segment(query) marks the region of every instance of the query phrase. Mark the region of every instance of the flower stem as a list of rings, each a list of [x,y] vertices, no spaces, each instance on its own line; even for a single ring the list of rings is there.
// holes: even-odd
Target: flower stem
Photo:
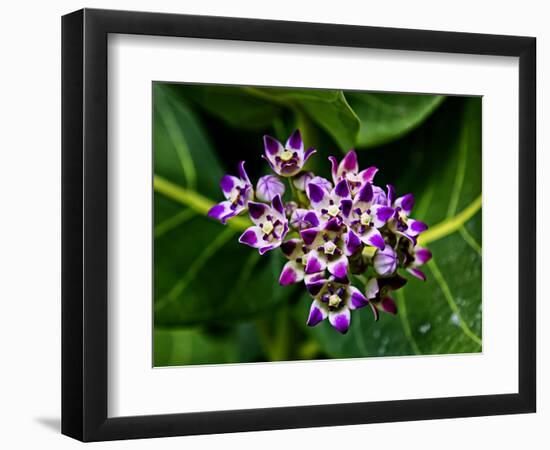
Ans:
[[[200,214],[207,215],[208,211],[215,203],[194,191],[184,188],[158,175],[155,175],[153,184],[154,186],[154,191],[162,194],[168,198],[183,204]],[[227,221],[228,226],[236,230],[242,231],[249,227],[251,223],[246,217],[235,217]]]
[[[419,244],[424,245],[442,238],[460,229],[462,225],[475,215],[481,208],[482,204],[482,197],[480,194],[476,199],[458,214],[451,218],[443,221],[428,230],[419,237],[418,242]]]

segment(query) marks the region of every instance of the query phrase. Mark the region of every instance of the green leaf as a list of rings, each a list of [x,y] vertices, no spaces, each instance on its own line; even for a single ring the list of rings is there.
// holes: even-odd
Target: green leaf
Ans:
[[[268,96],[276,101],[291,105],[299,115],[302,111],[314,122],[332,137],[339,146],[342,151],[346,151],[354,146],[359,130],[360,122],[357,116],[348,103],[342,91],[334,90],[299,89],[289,89],[267,88],[262,90],[264,96]],[[260,91],[255,89],[248,92]]]
[[[393,94],[358,92],[346,92],[345,96],[360,121],[360,127],[357,139],[357,147],[371,147],[390,142],[401,137],[421,124],[441,103],[445,97],[438,95],[400,94]]]
[[[154,275],[155,325],[169,327],[220,322],[224,324],[245,320],[284,302],[294,288],[279,288],[277,279],[284,262],[280,252],[266,255],[260,258],[256,251],[236,242],[241,230],[247,226],[248,218],[232,218],[228,227],[205,216],[214,199],[222,199],[219,183],[224,171],[209,138],[193,111],[181,97],[175,96],[172,86],[156,84],[154,94],[155,234]]]
[[[211,114],[223,120],[232,127],[249,130],[262,130],[271,124],[281,113],[281,108],[276,104],[257,97],[248,93],[245,88],[228,86],[202,85],[190,85],[182,84],[173,86],[174,90],[179,94],[191,100],[199,107],[207,111]]]
[[[423,127],[393,148],[380,152],[374,162],[383,172],[387,170],[399,193],[413,192],[418,201],[412,216],[425,221],[432,227],[424,237],[423,245],[428,246],[435,257],[424,269],[429,280],[423,282],[409,276],[409,284],[394,294],[399,310],[397,317],[382,313],[379,322],[374,322],[370,308],[353,311],[350,331],[343,337],[325,322],[307,331],[331,357],[389,356],[419,354],[464,353],[481,351],[481,200],[481,98],[453,98]],[[305,322],[310,300],[304,296],[304,301],[300,302],[296,316],[301,323]]]
[[[177,366],[201,364],[240,363],[263,360],[262,351],[259,344],[260,339],[255,328],[250,324],[242,324],[231,329],[216,329],[208,330],[198,327],[175,329],[155,327],[154,336],[154,366]]]

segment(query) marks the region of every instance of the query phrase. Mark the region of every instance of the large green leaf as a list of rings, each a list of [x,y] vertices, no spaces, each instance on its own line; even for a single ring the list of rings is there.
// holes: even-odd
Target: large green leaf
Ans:
[[[276,103],[268,102],[263,99],[249,93],[246,88],[227,86],[203,85],[174,85],[174,89],[187,98],[191,99],[197,106],[204,109],[213,115],[218,117],[226,122],[232,127],[249,130],[261,130],[270,125],[281,113],[281,108]]]
[[[360,122],[357,116],[348,103],[343,92],[338,90],[290,89],[272,89],[269,91],[265,90],[279,99],[292,102],[296,107],[299,112],[304,112],[319,126],[334,139],[342,151],[347,151],[355,145],[360,126]]]
[[[430,123],[395,150],[397,156],[389,160],[384,152],[377,165],[395,172],[394,184],[401,193],[414,192],[420,200],[417,204],[414,216],[425,221],[433,227],[424,235],[424,243],[432,250],[434,257],[425,270],[429,279],[424,283],[409,276],[410,282],[395,295],[400,313],[396,316],[382,314],[379,322],[374,322],[369,308],[353,312],[351,329],[347,335],[341,336],[325,322],[308,331],[331,357],[346,357],[477,352],[481,351],[481,115],[481,98],[449,100],[449,104]],[[297,317],[304,323],[310,301],[305,297],[298,307]]]
[[[422,123],[441,103],[445,97],[438,95],[400,94],[393,94],[358,92],[346,92],[345,95],[351,107],[360,120],[360,127],[357,139],[357,147],[371,147],[392,141],[402,136]]]
[[[156,84],[154,102],[155,208],[155,244],[154,273],[155,325],[175,326],[244,320],[283,302],[293,289],[278,289],[277,279],[283,262],[279,252],[260,257],[255,251],[237,242],[238,235],[247,224],[247,219],[241,218],[231,219],[229,227],[205,217],[213,199],[220,199],[219,181],[224,172],[209,139],[186,102],[175,98],[171,86]]]
[[[417,127],[440,105],[445,97],[437,95],[405,94],[394,94],[294,88],[271,88],[267,87],[194,85],[179,84],[172,87],[178,94],[190,100],[200,108],[221,119],[234,128],[246,130],[263,130],[270,125],[277,127],[282,123],[285,111],[291,111],[296,119],[296,125],[301,127],[307,134],[308,122],[312,122],[330,136],[343,152],[353,147],[370,147],[395,140]]]

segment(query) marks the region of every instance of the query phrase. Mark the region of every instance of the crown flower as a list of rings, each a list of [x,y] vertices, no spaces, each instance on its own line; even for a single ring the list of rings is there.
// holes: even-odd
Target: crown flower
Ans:
[[[233,217],[247,211],[252,223],[239,238],[239,242],[257,249],[261,255],[279,248],[287,261],[281,268],[279,283],[282,287],[302,283],[312,301],[305,323],[312,328],[327,319],[332,327],[344,335],[349,330],[352,312],[369,305],[377,321],[381,312],[397,315],[397,306],[391,292],[403,287],[407,281],[399,272],[403,271],[425,282],[426,276],[420,267],[431,259],[432,255],[428,249],[417,245],[417,237],[428,228],[426,224],[410,217],[414,206],[414,195],[408,194],[398,197],[393,185],[388,184],[385,189],[373,183],[379,168],[372,166],[360,170],[356,151],[350,150],[341,161],[330,155],[332,182],[312,172],[302,170],[308,159],[316,150],[312,148],[305,151],[300,131],[296,129],[283,145],[273,137],[264,136],[264,157],[273,172],[259,178],[255,191],[244,168],[244,162],[239,163],[239,176],[224,175],[220,184],[226,200],[212,207],[207,215],[224,223]]]
[[[285,177],[289,177],[297,174],[303,167],[311,155],[315,153],[316,149],[310,148],[305,151],[300,131],[296,130],[288,138],[284,147],[278,140],[270,136],[264,136],[264,148],[265,152],[263,156],[267,161],[273,171],[279,175]]]
[[[246,210],[248,201],[252,199],[254,194],[252,185],[244,167],[245,162],[241,161],[238,166],[239,178],[231,175],[226,175],[221,179],[220,186],[226,200],[213,206],[207,213],[208,216],[218,220],[224,225],[228,219],[237,215]]]

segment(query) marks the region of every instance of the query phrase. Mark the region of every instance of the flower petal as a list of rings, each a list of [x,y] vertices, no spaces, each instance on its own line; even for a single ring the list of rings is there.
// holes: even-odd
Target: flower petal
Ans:
[[[390,297],[385,297],[380,301],[379,305],[381,309],[385,312],[395,315],[397,314],[397,306],[394,300]]]
[[[376,228],[380,228],[385,225],[388,220],[394,215],[394,209],[390,207],[381,205],[373,205],[371,208],[372,211],[373,223]]]
[[[407,223],[408,225],[407,234],[411,236],[416,236],[421,233],[427,230],[428,226],[423,222],[411,219],[409,219]]]
[[[400,197],[395,200],[395,206],[400,208],[408,215],[410,214],[413,208],[415,203],[413,194],[407,194],[407,195]]]
[[[365,287],[365,292],[367,299],[371,299],[375,298],[379,291],[379,287],[377,278],[373,277],[374,278],[369,279]]]
[[[341,256],[333,260],[328,262],[327,267],[329,272],[337,278],[339,279],[343,279],[347,276],[348,264],[348,259],[345,255],[341,255]]]
[[[331,172],[334,184],[338,182],[338,163],[337,159],[333,156],[329,156],[328,158],[331,163]]]
[[[374,185],[373,186],[373,199],[372,203],[383,205],[387,205],[387,198],[386,194],[383,189],[378,186]]]
[[[224,175],[220,181],[220,185],[221,189],[226,197],[227,198],[234,188],[242,185],[242,183],[240,179],[234,176],[230,175]]]
[[[284,286],[302,281],[304,277],[304,272],[303,265],[299,264],[295,261],[288,261],[283,268],[279,280],[280,285]]]
[[[269,251],[279,247],[281,243],[280,241],[276,241],[269,244],[259,248],[259,254],[262,255]]]
[[[355,286],[348,287],[349,295],[348,305],[351,310],[361,308],[368,305],[369,301]]]
[[[228,201],[224,201],[211,207],[207,214],[210,217],[218,220],[225,225],[226,220],[236,215],[241,211],[244,210],[244,207],[232,209],[232,203]]]
[[[291,150],[295,151],[302,155],[304,150],[304,147],[300,131],[297,129],[290,135],[286,142],[285,148]]]
[[[325,178],[318,176],[314,176],[311,180],[312,183],[319,185],[324,188],[327,192],[331,191],[333,187],[331,182]]]
[[[258,248],[262,247],[265,243],[263,239],[263,233],[260,227],[256,226],[252,226],[245,230],[244,232],[239,238],[239,242],[254,248]]]
[[[319,222],[316,215],[313,213],[313,217],[309,217],[312,212],[302,208],[298,208],[293,211],[290,220],[291,225],[295,228],[299,230],[310,228]],[[313,219],[315,223],[312,223],[310,219]]]
[[[348,331],[350,324],[351,318],[351,314],[349,308],[345,307],[337,311],[331,311],[328,315],[329,321],[333,327],[341,333],[344,334]]]
[[[359,175],[363,180],[365,182],[373,183],[372,182],[375,176],[378,171],[378,167],[372,166],[368,168],[360,172],[359,171]]]
[[[424,272],[414,267],[410,267],[406,269],[407,271],[417,278],[423,281],[426,281],[426,276]]]
[[[323,273],[316,273],[314,274],[306,274],[304,278],[304,282],[307,290],[312,296],[316,296],[322,289],[327,282],[325,278]]]
[[[360,238],[353,232],[350,228],[347,233],[344,234],[344,249],[346,256],[350,256],[360,249],[362,245]]]
[[[375,272],[382,276],[386,276],[390,275],[396,271],[397,265],[397,259],[395,251],[390,246],[386,246],[385,250],[378,250],[375,255],[373,259],[373,265]]]
[[[356,151],[350,150],[344,157],[341,162],[339,166],[339,175],[343,173],[344,171],[347,172],[357,173],[359,170]]]
[[[307,186],[306,192],[312,206],[316,209],[324,208],[328,207],[329,203],[329,195],[327,191],[323,188],[317,184],[310,182]]]
[[[335,200],[350,198],[350,192],[348,183],[346,179],[344,179],[337,183],[332,192],[332,196],[335,197]]]
[[[394,202],[395,196],[395,188],[393,185],[389,184],[386,185],[387,189],[387,201],[389,206],[392,206]]]
[[[284,256],[289,259],[294,259],[298,257],[303,254],[302,247],[302,243],[300,239],[294,238],[295,239],[290,239],[286,241],[281,244],[281,250]]]
[[[312,155],[317,152],[317,150],[313,148],[308,148],[305,152],[303,156],[302,165],[303,166]]]
[[[238,167],[239,177],[248,184],[251,184],[250,180],[245,170],[244,164],[245,166],[245,161],[240,161],[238,165]]]
[[[357,193],[356,198],[357,201],[367,204],[371,204],[373,197],[373,189],[371,184],[370,183],[366,183],[361,186],[361,187]]]
[[[305,273],[309,275],[310,274],[321,272],[325,270],[327,263],[325,256],[317,250],[311,250],[306,257],[306,262]]]
[[[266,160],[272,170],[276,171],[275,162],[275,160],[270,158],[275,158],[271,156],[268,156],[264,154],[265,155],[261,155],[262,158]]]
[[[386,247],[384,240],[380,232],[374,227],[368,227],[366,231],[360,237],[361,241],[367,245],[376,247],[381,250],[384,250]]]
[[[263,138],[264,142],[264,147],[266,156],[271,160],[275,156],[283,152],[284,148],[280,142],[272,137],[265,134]]]
[[[273,175],[267,175],[260,178],[257,183],[256,188],[256,195],[258,199],[266,202],[270,202],[277,194],[281,196],[285,193],[285,185],[277,176]]]
[[[426,248],[421,247],[417,247],[414,251],[415,255],[414,265],[422,265],[429,261],[432,257],[432,254],[430,250]]]
[[[307,228],[309,229],[301,230],[300,234],[304,242],[307,246],[312,246],[316,244],[321,242],[321,232],[316,228]]]
[[[339,232],[342,227],[342,226],[339,219],[335,217],[329,220],[324,224],[323,229],[330,232]]]
[[[353,203],[351,199],[342,199],[340,202],[340,208],[342,215],[345,219],[349,218],[353,205]]]
[[[315,211],[307,211],[304,216],[304,220],[309,223],[311,227],[316,227],[320,225],[320,222],[318,217]]]
[[[258,225],[264,221],[270,209],[268,205],[261,203],[249,201],[248,204],[248,208],[250,217],[254,223]]]
[[[316,300],[314,300],[311,305],[309,315],[306,324],[309,326],[314,326],[321,322],[322,320],[326,319],[327,315],[328,315],[325,307],[321,303]]]
[[[281,200],[281,196],[277,193],[273,198],[271,203],[274,210],[284,217],[284,207]]]

